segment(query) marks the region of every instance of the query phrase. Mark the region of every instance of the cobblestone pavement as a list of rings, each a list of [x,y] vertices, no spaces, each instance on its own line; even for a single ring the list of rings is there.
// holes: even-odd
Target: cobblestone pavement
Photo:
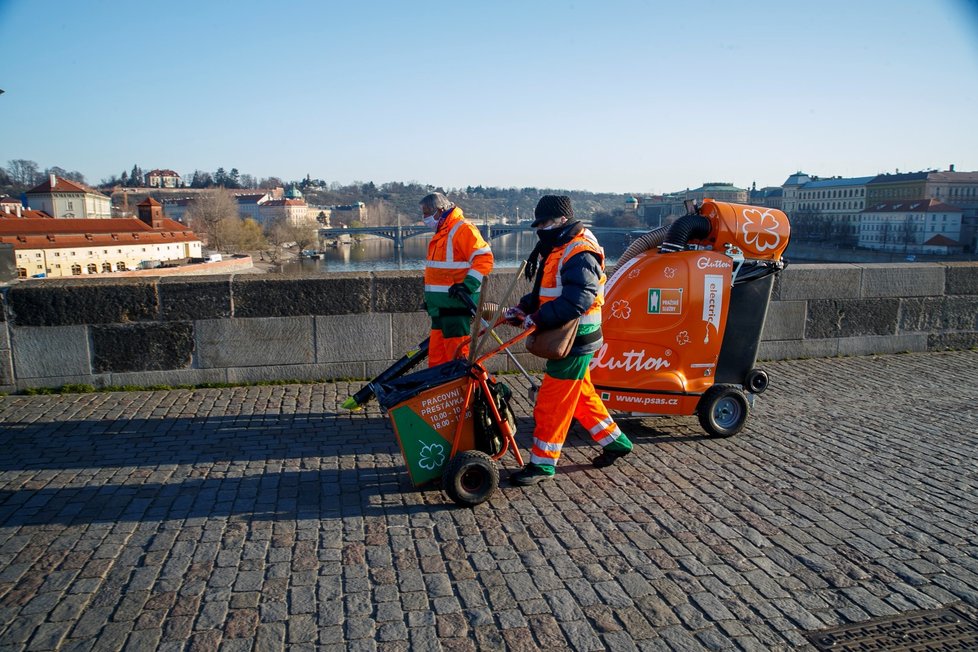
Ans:
[[[321,649],[378,650],[561,649],[584,650],[810,650],[802,632],[947,604],[978,608],[978,351],[770,362],[771,388],[759,398],[746,431],[730,439],[706,439],[693,417],[621,421],[637,443],[635,453],[604,470],[589,465],[595,449],[575,427],[555,481],[528,489],[505,486],[515,463],[507,457],[502,488],[477,509],[456,508],[437,490],[412,489],[388,421],[376,407],[351,415],[337,407],[360,383],[0,398],[0,647],[15,650],[228,650]],[[525,398],[520,398],[519,441],[527,448],[532,424]],[[523,393],[518,375],[504,378]]]

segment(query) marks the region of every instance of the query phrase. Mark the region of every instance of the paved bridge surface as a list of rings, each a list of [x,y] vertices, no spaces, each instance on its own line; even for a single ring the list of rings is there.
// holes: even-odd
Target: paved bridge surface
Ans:
[[[972,615],[978,606],[978,351],[769,362],[773,386],[760,397],[745,432],[731,439],[705,439],[693,417],[622,422],[637,443],[636,452],[606,470],[589,465],[595,450],[575,426],[555,481],[532,488],[505,487],[512,460],[503,468],[504,486],[475,510],[454,507],[440,491],[411,488],[389,423],[375,405],[358,414],[337,407],[360,383],[341,383],[0,398],[0,647],[6,650],[312,650],[552,650],[811,650],[805,632],[955,603]],[[518,438],[525,450],[532,427],[529,404],[519,397]],[[519,376],[505,376],[520,396],[526,387]]]

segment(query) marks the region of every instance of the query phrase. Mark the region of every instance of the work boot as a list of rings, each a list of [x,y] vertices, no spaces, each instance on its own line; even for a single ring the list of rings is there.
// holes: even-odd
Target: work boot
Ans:
[[[510,476],[510,483],[517,486],[525,486],[534,485],[544,481],[552,479],[555,473],[555,467],[551,465],[540,465],[532,463],[528,463],[521,470],[514,473]]]
[[[632,452],[633,447],[632,443],[622,432],[616,440],[605,446],[600,454],[591,461],[594,467],[603,468],[613,464],[620,458]]]

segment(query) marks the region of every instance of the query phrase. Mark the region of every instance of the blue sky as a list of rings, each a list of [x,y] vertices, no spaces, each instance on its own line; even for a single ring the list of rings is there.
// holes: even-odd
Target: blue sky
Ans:
[[[15,158],[82,172],[91,184],[133,167],[173,169],[182,174],[236,167],[241,173],[298,180],[307,174],[330,181],[416,181],[449,188],[471,185],[543,187],[644,194],[696,187],[707,181],[726,181],[742,187],[779,185],[796,169],[824,176],[857,176],[955,166],[957,170],[978,170],[978,9],[975,0],[823,0],[818,3],[625,0],[337,1],[174,0],[167,3],[106,0],[0,0],[0,89],[0,166]]]

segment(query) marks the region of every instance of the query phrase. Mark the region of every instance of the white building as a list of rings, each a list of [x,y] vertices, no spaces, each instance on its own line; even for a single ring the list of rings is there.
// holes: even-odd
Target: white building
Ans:
[[[179,187],[181,178],[179,174],[172,170],[166,169],[155,169],[144,174],[144,177],[146,186],[160,188],[175,188]]]
[[[87,218],[107,219],[112,217],[110,197],[96,190],[82,184],[58,177],[51,173],[47,180],[25,193],[30,209],[42,211],[54,218]]]
[[[957,253],[962,250],[961,238],[962,210],[932,198],[906,201],[887,201],[874,203],[863,212],[860,218],[858,244],[867,248],[913,254],[940,254]]]
[[[98,220],[42,217],[35,211],[26,211],[18,218],[12,213],[0,213],[0,243],[10,243],[14,247],[17,270],[20,278],[40,276],[53,277],[95,275],[138,269],[148,261],[160,263],[201,257],[202,243],[194,233],[183,225],[163,217],[160,203],[149,199],[139,205],[140,218],[111,218]]]

